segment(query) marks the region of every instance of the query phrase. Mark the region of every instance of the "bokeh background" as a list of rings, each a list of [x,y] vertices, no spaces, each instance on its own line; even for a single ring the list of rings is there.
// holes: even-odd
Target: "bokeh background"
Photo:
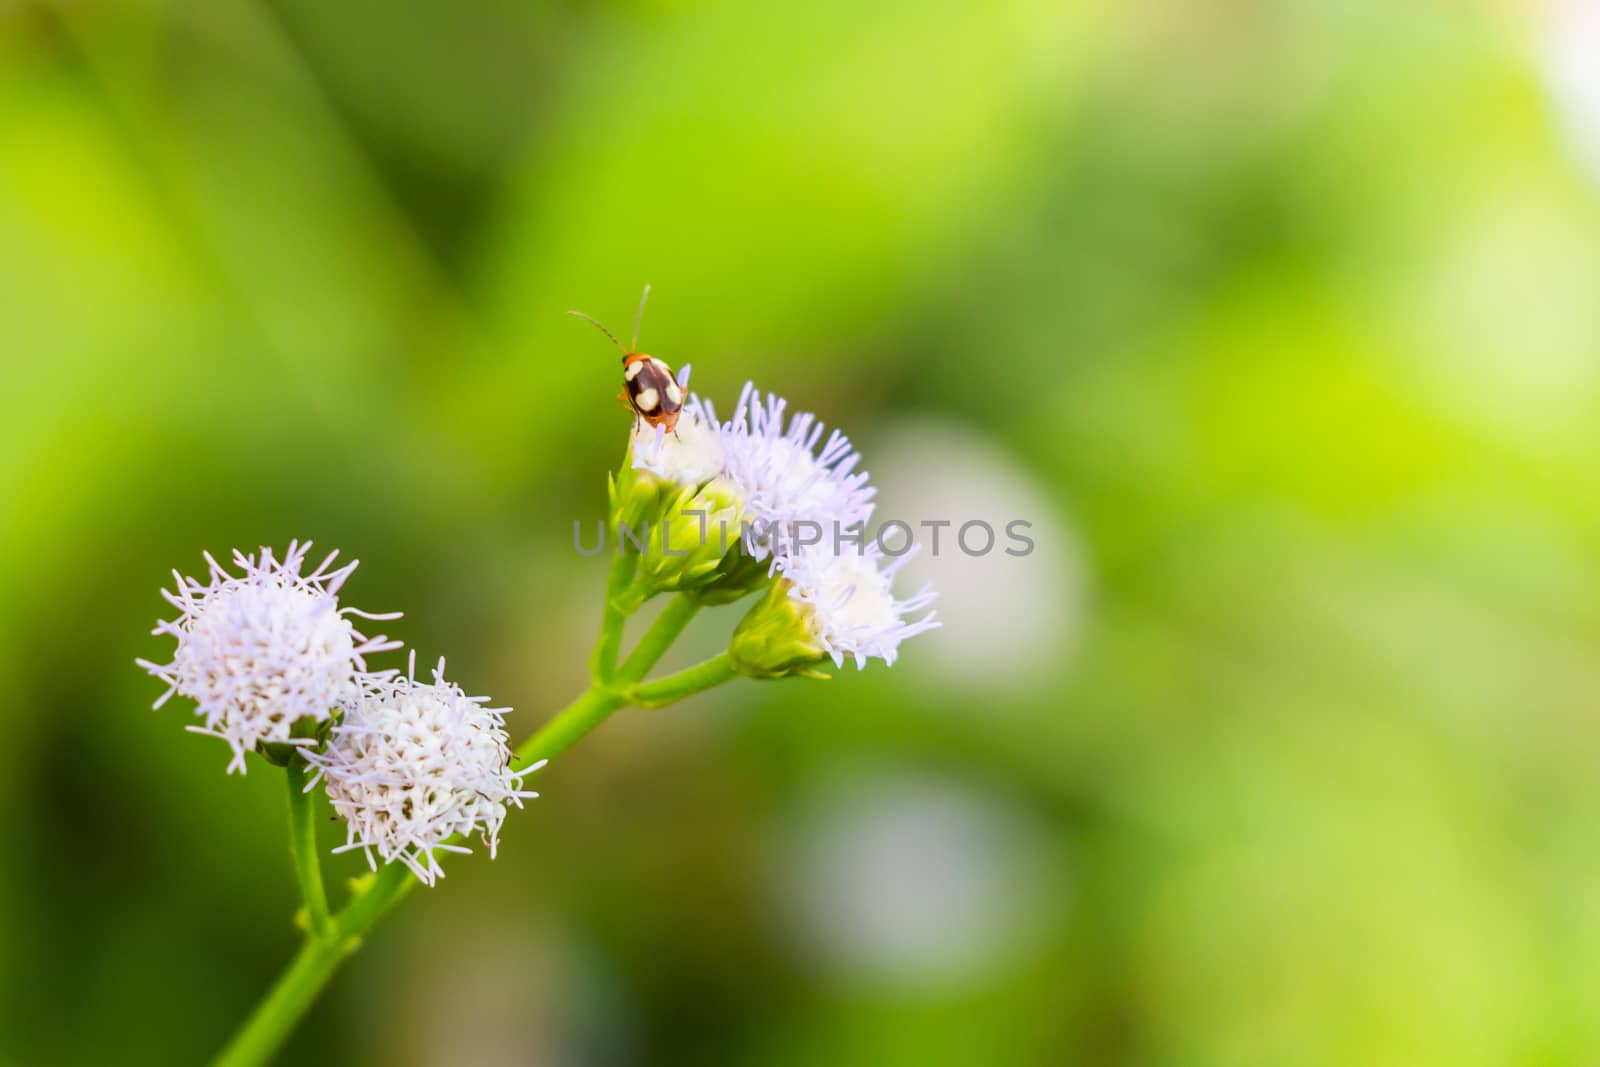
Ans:
[[[605,565],[572,552],[572,521],[598,518],[624,436],[615,353],[566,308],[627,326],[642,282],[656,285],[642,337],[726,409],[747,376],[853,434],[893,516],[1033,522],[1034,555],[921,561],[943,592],[944,630],[909,645],[900,664],[820,683],[738,683],[660,713],[624,712],[539,777],[543,798],[508,824],[500,857],[453,860],[439,889],[415,893],[339,976],[284,1054],[298,1064],[1575,1065],[1600,1061],[1600,14],[1586,3],[1305,0],[635,2],[0,1],[0,821],[0,1064],[189,1064],[214,1051],[295,948],[279,777],[224,778],[224,747],[183,733],[188,711],[132,664],[169,646],[149,635],[171,567],[199,570],[201,553],[309,538],[362,559],[348,601],[407,613],[390,631],[515,711],[518,737],[581,689]],[[715,651],[738,608],[701,618],[675,663]]]

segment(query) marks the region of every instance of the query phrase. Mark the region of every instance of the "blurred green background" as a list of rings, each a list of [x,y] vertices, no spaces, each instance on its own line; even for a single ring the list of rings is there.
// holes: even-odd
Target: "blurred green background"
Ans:
[[[456,858],[438,889],[415,893],[347,967],[292,1041],[284,1062],[375,1064],[1594,1064],[1600,1056],[1600,471],[1600,18],[1582,4],[1312,0],[610,3],[74,2],[45,6],[0,1],[0,708],[7,768],[0,776],[0,1064],[189,1064],[213,1052],[294,950],[281,780],[264,767],[227,779],[222,744],[185,735],[189,704],[148,710],[161,687],[132,664],[171,646],[149,635],[171,567],[198,573],[201,553],[310,538],[363,560],[346,601],[407,616],[387,629],[515,712],[518,737],[581,689],[605,565],[573,553],[571,523],[598,518],[624,433],[615,353],[566,308],[626,327],[642,282],[656,285],[642,339],[727,409],[747,376],[851,432],[881,487],[885,516],[1033,521],[1035,554],[920,561],[943,591],[944,630],[908,645],[900,664],[820,683],[737,683],[661,713],[626,712],[538,777],[545,797],[508,822],[499,859]],[[718,648],[738,608],[701,618],[675,663]]]

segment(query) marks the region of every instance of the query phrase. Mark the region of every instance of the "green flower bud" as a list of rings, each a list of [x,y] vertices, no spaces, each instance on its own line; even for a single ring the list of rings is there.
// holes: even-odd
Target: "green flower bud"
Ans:
[[[772,583],[770,560],[757,560],[743,550],[742,543],[734,546],[723,558],[707,582],[692,593],[701,606],[714,606],[732,603]]]
[[[827,659],[827,655],[814,630],[812,606],[790,596],[790,582],[781,579],[772,582],[767,594],[755,604],[736,628],[729,645],[729,658],[741,675],[762,679],[801,676],[826,679],[830,676],[818,669]]]
[[[621,469],[609,482],[610,516],[614,535],[620,526],[625,526],[630,530],[640,530],[647,521],[652,527],[659,523],[663,497],[674,488],[673,484],[633,466],[631,447]]]
[[[738,552],[740,530],[741,500],[732,484],[717,478],[699,486],[683,488],[666,494],[657,522],[650,531],[648,548],[640,561],[640,577],[654,590],[667,592],[697,589],[714,580],[725,558]]]

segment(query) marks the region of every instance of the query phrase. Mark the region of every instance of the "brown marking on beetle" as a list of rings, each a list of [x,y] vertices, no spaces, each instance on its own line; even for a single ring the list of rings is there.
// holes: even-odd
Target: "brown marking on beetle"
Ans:
[[[633,353],[625,358],[626,391],[633,409],[638,416],[652,426],[661,425],[668,432],[674,431],[682,406],[682,392],[677,386],[670,367],[662,360],[644,353]]]

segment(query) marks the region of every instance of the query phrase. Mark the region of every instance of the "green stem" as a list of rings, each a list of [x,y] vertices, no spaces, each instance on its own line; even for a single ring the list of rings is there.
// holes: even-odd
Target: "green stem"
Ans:
[[[615,671],[627,614],[622,607],[622,603],[631,585],[638,563],[638,556],[625,554],[619,550],[613,559],[608,578],[603,608],[601,631],[590,659],[591,677],[598,683],[608,682]]]
[[[698,601],[680,593],[669,602],[616,673],[615,679],[625,685],[631,685],[640,681],[665,653],[699,611],[701,606]]]
[[[214,1067],[256,1067],[268,1063],[331,977],[348,950],[338,942],[312,937],[305,942],[292,962],[232,1040],[212,1062]]]
[[[730,656],[725,652],[695,666],[634,688],[630,702],[641,707],[654,708],[670,704],[728,681],[737,674]]]
[[[308,932],[314,937],[325,938],[331,933],[332,925],[317,849],[312,797],[305,790],[309,770],[298,754],[293,754],[285,766],[290,818],[290,842],[293,861],[306,911]]]
[[[626,694],[610,688],[592,687],[567,706],[517,748],[516,761],[519,766],[525,766],[543,759],[550,759],[562,752],[597,726],[627,702]]]

